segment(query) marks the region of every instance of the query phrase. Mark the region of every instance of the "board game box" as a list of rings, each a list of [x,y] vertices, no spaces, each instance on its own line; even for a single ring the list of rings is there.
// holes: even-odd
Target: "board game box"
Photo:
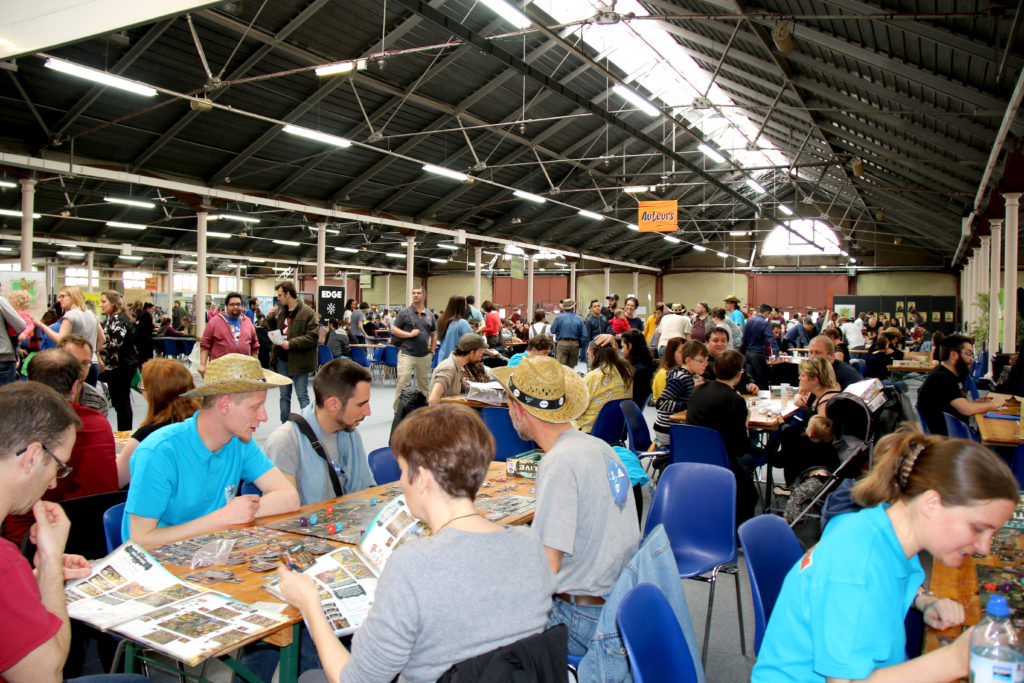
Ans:
[[[231,651],[240,643],[263,635],[286,623],[289,618],[277,613],[263,610],[180,580],[161,566],[155,558],[139,546],[128,542],[94,565],[89,577],[68,582],[65,588],[68,616],[105,631],[113,631],[193,666],[207,658]]]
[[[507,458],[506,463],[506,471],[509,476],[517,476],[526,478],[535,479],[538,471],[540,461],[543,455],[543,451],[535,450]]]

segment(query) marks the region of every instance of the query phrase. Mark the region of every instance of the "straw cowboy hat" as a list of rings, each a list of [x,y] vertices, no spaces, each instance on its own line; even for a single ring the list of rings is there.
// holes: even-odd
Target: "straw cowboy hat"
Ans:
[[[731,295],[723,300],[726,302],[728,302],[736,304],[740,304],[742,302],[739,298],[734,295]]]
[[[575,420],[585,411],[590,401],[589,393],[581,378],[571,369],[563,365],[555,358],[539,356],[526,356],[518,366],[492,368],[491,373],[505,389],[510,400],[515,400],[528,412],[543,421],[551,423],[563,423]]]
[[[292,380],[285,376],[263,369],[257,359],[247,355],[232,353],[213,360],[208,363],[205,375],[205,381],[203,385],[184,394],[182,396],[199,398],[209,396],[253,392],[291,384]]]
[[[569,298],[560,300],[559,304],[560,308],[564,311],[571,311],[575,309],[575,301]]]

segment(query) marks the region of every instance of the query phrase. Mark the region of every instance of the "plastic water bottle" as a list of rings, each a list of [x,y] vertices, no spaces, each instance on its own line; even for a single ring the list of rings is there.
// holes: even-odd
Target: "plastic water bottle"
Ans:
[[[971,635],[970,674],[970,683],[1024,683],[1024,655],[1021,651],[1021,638],[1010,620],[1010,609],[1005,597],[997,592],[990,596],[986,608],[986,616],[975,629]]]

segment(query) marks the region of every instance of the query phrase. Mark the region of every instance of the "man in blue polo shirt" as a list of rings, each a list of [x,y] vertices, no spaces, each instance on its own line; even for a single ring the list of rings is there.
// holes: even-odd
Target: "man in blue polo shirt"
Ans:
[[[773,355],[778,354],[778,341],[772,332],[766,316],[773,309],[770,305],[763,303],[759,306],[759,313],[751,317],[743,327],[742,341],[740,350],[746,357],[746,370],[760,388],[764,390],[769,388],[769,371],[766,356],[766,349],[770,345]]]
[[[187,420],[161,428],[150,435],[135,451],[130,461],[131,483],[122,528],[122,536],[144,546],[158,545],[179,539],[198,536],[227,525],[249,523],[258,517],[294,511],[299,507],[299,494],[254,442],[253,435],[259,424],[268,420],[264,406],[267,389],[292,383],[287,377],[262,369],[257,358],[240,354],[229,354],[209,362],[204,384],[183,396],[202,398],[202,409]],[[263,495],[236,495],[240,479],[254,483]]]
[[[589,342],[586,326],[580,316],[575,313],[575,302],[570,299],[562,299],[559,305],[562,310],[552,323],[550,330],[556,341],[556,356],[559,362],[570,368],[575,368],[578,362],[581,348],[585,351]]]

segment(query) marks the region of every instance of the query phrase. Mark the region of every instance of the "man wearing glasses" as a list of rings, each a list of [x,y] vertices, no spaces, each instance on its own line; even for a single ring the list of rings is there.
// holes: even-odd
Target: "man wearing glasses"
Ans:
[[[966,399],[962,384],[967,377],[974,359],[972,339],[962,335],[950,335],[943,340],[940,352],[941,363],[928,374],[918,392],[917,409],[931,434],[947,435],[943,411],[967,424],[970,416],[1002,408],[1006,401],[1004,397],[985,396],[973,401]]]
[[[200,343],[200,363],[197,370],[204,377],[208,361],[221,357],[230,353],[236,353],[258,357],[259,344],[254,323],[244,314],[242,294],[232,291],[224,298],[225,312],[215,314],[207,325]]]
[[[44,494],[44,500],[56,502],[78,497],[118,490],[115,443],[111,426],[106,417],[95,410],[75,402],[81,380],[81,365],[75,357],[63,349],[50,349],[35,354],[28,366],[28,379],[46,386],[64,398],[77,417],[77,426],[73,447],[67,460],[68,471],[61,469],[57,483]],[[33,521],[31,514],[9,516],[5,525],[5,537],[18,544]]]

